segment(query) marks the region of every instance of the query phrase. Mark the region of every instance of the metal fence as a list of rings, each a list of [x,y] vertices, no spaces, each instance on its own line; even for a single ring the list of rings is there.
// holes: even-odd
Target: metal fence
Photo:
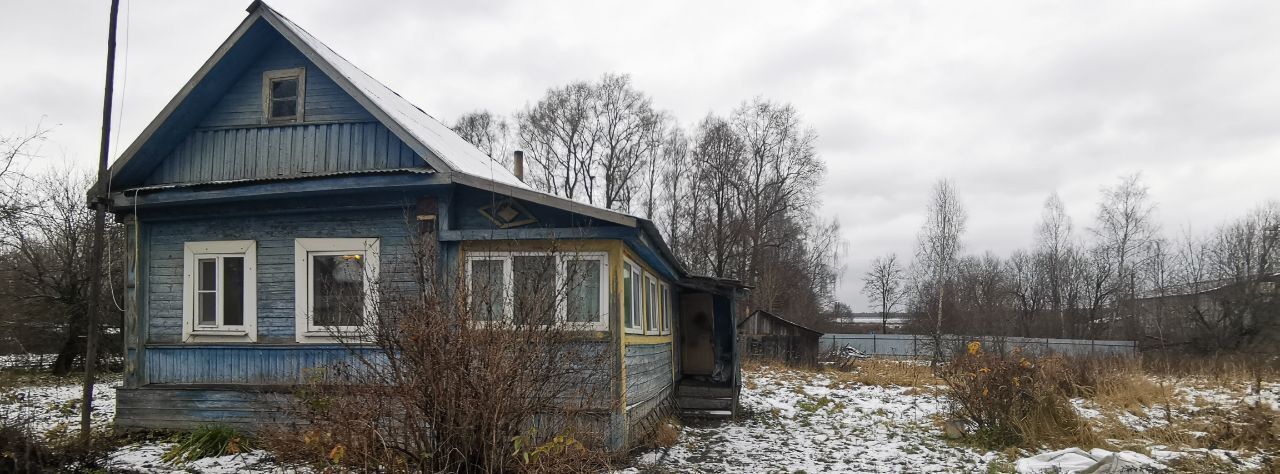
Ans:
[[[1137,345],[1135,341],[1061,339],[982,336],[943,335],[942,342],[944,355],[954,354],[964,350],[965,345],[973,341],[980,341],[987,352],[1008,353],[1019,347],[1023,354],[1039,356],[1050,354],[1077,356],[1116,356],[1137,354]],[[934,337],[928,335],[840,334],[826,334],[820,338],[819,345],[823,354],[849,346],[869,355],[887,357],[916,358],[928,358],[933,356]]]

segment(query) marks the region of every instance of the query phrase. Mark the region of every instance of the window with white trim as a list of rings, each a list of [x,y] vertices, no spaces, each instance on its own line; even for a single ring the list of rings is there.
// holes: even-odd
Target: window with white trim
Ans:
[[[373,326],[380,240],[376,238],[295,238],[295,289],[296,341],[301,342],[336,342],[345,338],[366,338],[372,335]]]
[[[642,289],[641,272],[638,266],[628,260],[623,261],[623,278],[622,282],[623,292],[624,328],[627,333],[634,333],[643,334],[643,319],[641,311]]]
[[[608,255],[602,252],[480,252],[466,255],[467,286],[471,300],[472,319],[476,322],[529,325],[546,325],[565,323],[572,329],[608,330]]]
[[[230,241],[184,242],[183,287],[183,342],[256,342],[256,244],[253,240]]]
[[[662,334],[671,334],[672,328],[673,309],[674,301],[673,303],[674,294],[672,293],[670,285],[664,282],[660,286],[661,305],[660,309],[662,313],[660,318],[661,322],[661,328]]]
[[[645,303],[645,312],[646,316],[645,329],[646,334],[653,335],[660,334],[659,306],[658,297],[658,284],[656,279],[653,275],[646,273],[644,279],[646,292]]]

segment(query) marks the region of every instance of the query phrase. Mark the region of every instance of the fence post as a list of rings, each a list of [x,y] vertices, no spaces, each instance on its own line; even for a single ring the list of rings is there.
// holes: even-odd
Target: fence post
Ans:
[[[872,355],[879,355],[877,348],[876,338],[876,334],[872,333]]]

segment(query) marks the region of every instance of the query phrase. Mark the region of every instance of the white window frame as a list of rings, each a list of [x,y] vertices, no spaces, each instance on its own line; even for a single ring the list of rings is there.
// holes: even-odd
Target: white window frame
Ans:
[[[660,283],[661,315],[661,335],[670,335],[672,332],[673,308],[673,301],[674,294],[671,290],[671,285],[665,282]]]
[[[644,327],[646,335],[661,335],[660,310],[658,301],[659,299],[659,284],[660,280],[653,274],[645,272],[644,277],[645,300],[644,311],[645,318]]]
[[[626,307],[625,294],[628,288],[622,288],[619,307],[623,309],[624,314],[622,319],[625,333],[630,334],[644,334],[644,322],[643,307],[644,291],[636,291],[643,288],[643,272],[640,266],[630,259],[624,258],[623,273],[630,272],[631,290],[633,296],[630,307]],[[627,325],[625,315],[628,310],[634,315],[635,326]],[[619,286],[626,285],[627,279],[624,274]]]
[[[295,242],[295,340],[300,343],[322,343],[371,341],[375,328],[374,313],[376,306],[376,288],[379,272],[380,238],[297,238]],[[347,255],[356,253],[363,254],[364,283],[363,320],[366,324],[359,326],[317,326],[312,323],[312,292],[311,255]]]
[[[609,260],[607,252],[483,252],[468,252],[465,257],[466,287],[469,292],[472,287],[472,262],[477,261],[503,261],[503,286],[502,293],[504,314],[502,321],[471,321],[475,324],[496,325],[511,325],[514,320],[514,274],[513,265],[514,257],[523,256],[555,256],[555,287],[558,301],[556,303],[556,324],[565,324],[567,328],[577,330],[608,331],[610,309],[609,300]],[[599,301],[601,313],[594,322],[575,322],[571,323],[567,321],[567,302],[560,298],[560,292],[567,288],[567,265],[569,260],[594,260],[600,263]]]
[[[304,121],[305,76],[306,72],[304,67],[266,71],[263,73],[262,90],[263,107],[264,114],[263,119],[265,124],[277,124],[300,123]],[[277,79],[297,78],[297,93],[295,115],[291,117],[281,118],[272,118],[271,113],[273,98],[271,94],[271,82]]]
[[[256,342],[257,336],[256,315],[257,303],[256,280],[256,242],[252,240],[184,242],[183,259],[182,306],[183,324],[182,341],[194,343],[209,342]],[[223,280],[223,261],[224,257],[240,257],[244,258],[243,325],[230,326],[222,324],[223,301],[221,297]],[[217,258],[216,291],[217,325],[201,325],[197,320],[197,306],[198,260],[208,258]]]

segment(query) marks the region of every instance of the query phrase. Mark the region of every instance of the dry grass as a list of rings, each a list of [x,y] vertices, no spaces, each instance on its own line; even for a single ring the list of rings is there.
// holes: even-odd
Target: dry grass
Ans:
[[[662,421],[656,428],[652,441],[653,446],[657,448],[668,448],[674,446],[678,441],[680,434],[681,426],[678,420],[672,418]]]
[[[908,387],[930,391],[943,384],[942,380],[938,378],[928,364],[912,360],[877,359],[873,358],[856,361],[850,365],[851,370],[846,371],[829,368],[822,369],[824,373],[829,374],[839,382],[876,386],[895,387]]]

